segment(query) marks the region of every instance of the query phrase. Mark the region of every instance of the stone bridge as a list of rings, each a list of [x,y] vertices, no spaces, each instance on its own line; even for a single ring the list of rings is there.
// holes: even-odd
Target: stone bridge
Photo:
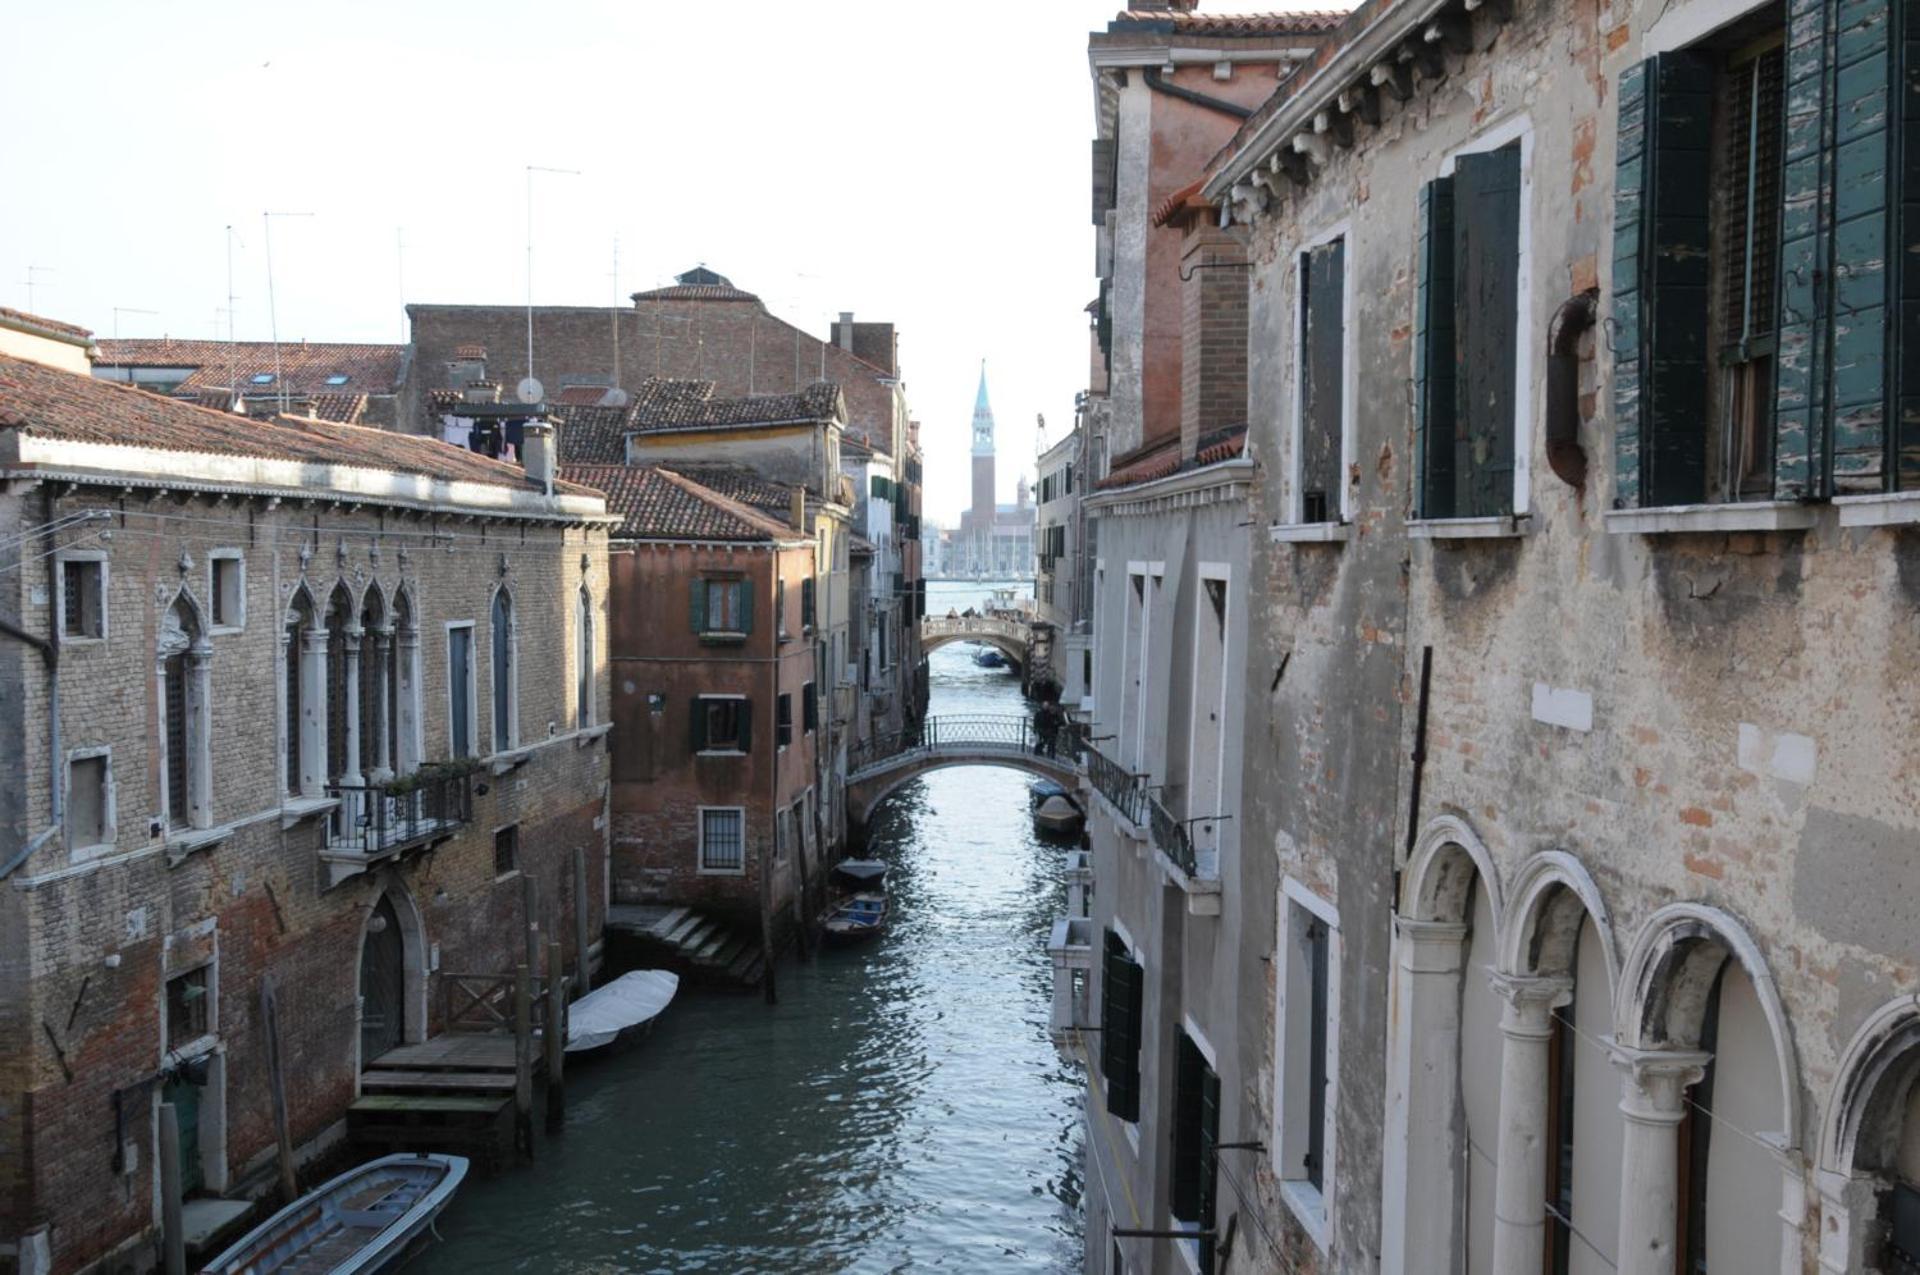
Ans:
[[[929,653],[942,646],[957,642],[977,642],[994,647],[1024,670],[1030,660],[1035,627],[1022,619],[999,615],[979,615],[964,617],[951,617],[928,615],[921,620],[922,648]]]
[[[932,770],[964,765],[999,765],[1053,780],[1071,791],[1081,783],[1070,732],[1064,726],[1056,740],[1056,756],[1042,753],[1030,719],[1023,715],[990,716],[935,716],[924,721],[912,732],[881,737],[857,748],[852,755],[846,790],[849,821],[864,826],[881,801],[906,782]]]

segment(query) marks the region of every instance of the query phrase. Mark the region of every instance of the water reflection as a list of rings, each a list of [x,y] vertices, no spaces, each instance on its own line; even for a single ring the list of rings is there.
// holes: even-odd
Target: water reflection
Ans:
[[[637,1049],[572,1071],[565,1133],[542,1141],[536,1166],[467,1185],[439,1224],[444,1240],[409,1269],[435,1275],[484,1270],[579,1272],[1076,1271],[1081,1267],[1080,1078],[1047,1041],[1050,976],[1043,940],[1063,904],[1061,851],[1033,837],[1022,774],[980,767],[937,771],[903,788],[875,814],[870,851],[891,864],[892,925],[877,942],[782,967],[778,1007],[752,996],[686,993]],[[1022,712],[1015,676],[973,666],[967,646],[934,654],[933,713]],[[976,602],[985,590],[933,585],[929,611]]]

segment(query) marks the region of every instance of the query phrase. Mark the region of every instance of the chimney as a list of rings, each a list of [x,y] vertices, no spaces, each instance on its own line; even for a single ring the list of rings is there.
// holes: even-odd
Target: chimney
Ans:
[[[833,329],[834,343],[844,350],[851,352],[854,348],[853,327],[853,312],[840,312],[839,318]]]
[[[530,419],[523,424],[523,438],[520,453],[525,472],[529,478],[541,484],[546,495],[552,496],[556,465],[557,441],[553,423],[542,419]]]
[[[806,529],[805,504],[805,488],[796,486],[791,493],[790,520],[795,531],[805,534]]]
[[[1248,419],[1248,274],[1245,248],[1208,216],[1188,216],[1180,266],[1182,313],[1180,456],[1184,461],[1194,458],[1200,437],[1221,428],[1242,423]]]

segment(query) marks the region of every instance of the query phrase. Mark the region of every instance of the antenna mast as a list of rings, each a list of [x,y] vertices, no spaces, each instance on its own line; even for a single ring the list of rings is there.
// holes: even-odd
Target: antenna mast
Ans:
[[[526,378],[534,378],[533,276],[534,249],[533,244],[533,179],[535,172],[564,175],[581,175],[579,171],[528,164],[526,170]]]
[[[289,409],[282,367],[281,353],[277,333],[277,312],[273,276],[273,263],[270,233],[270,225],[272,217],[312,217],[312,212],[283,212],[263,211],[264,248],[267,262],[267,277],[269,289],[270,325],[274,357],[274,378],[279,411],[283,414]]]

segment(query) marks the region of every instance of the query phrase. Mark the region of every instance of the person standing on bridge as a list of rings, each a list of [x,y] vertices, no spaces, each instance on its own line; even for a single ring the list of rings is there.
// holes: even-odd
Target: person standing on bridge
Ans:
[[[1062,714],[1057,702],[1051,699],[1044,699],[1035,712],[1036,754],[1052,758],[1057,756],[1058,733],[1062,722]]]

